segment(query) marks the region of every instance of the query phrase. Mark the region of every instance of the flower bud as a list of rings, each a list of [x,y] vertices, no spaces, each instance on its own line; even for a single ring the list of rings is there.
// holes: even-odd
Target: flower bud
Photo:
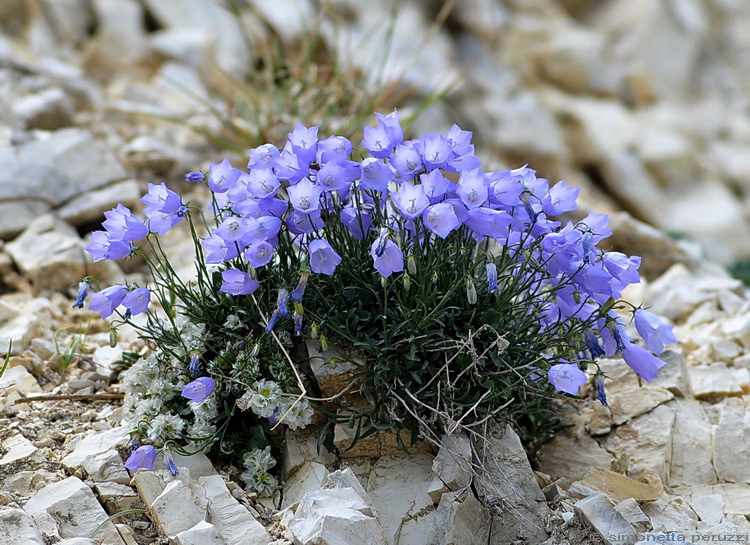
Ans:
[[[407,258],[407,270],[410,275],[415,276],[417,273],[417,266],[415,257],[413,255],[409,255]]]
[[[403,283],[404,289],[407,293],[410,290],[411,282],[410,276],[408,274],[403,276]]]
[[[317,339],[319,335],[319,329],[317,325],[318,324],[312,324],[310,328],[310,334],[312,339]]]
[[[383,276],[380,277],[381,286],[384,288],[388,287],[387,286],[387,278]]]
[[[321,334],[319,341],[321,348],[324,352],[328,350],[328,342],[325,336]]]
[[[253,357],[257,357],[260,351],[260,345],[257,343],[255,343],[252,348],[250,352],[250,356]]]
[[[117,345],[118,341],[118,336],[117,329],[113,327],[109,329],[109,346],[114,349]]]
[[[473,280],[470,276],[467,280],[466,290],[466,294],[469,304],[473,305],[477,303],[477,292]]]

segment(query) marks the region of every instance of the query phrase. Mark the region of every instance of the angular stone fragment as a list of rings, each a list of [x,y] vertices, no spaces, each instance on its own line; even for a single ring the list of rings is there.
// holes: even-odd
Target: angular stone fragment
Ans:
[[[226,542],[222,539],[214,525],[205,521],[201,521],[193,527],[187,530],[181,532],[176,535],[175,540],[178,545],[226,545]]]
[[[633,527],[619,512],[614,509],[604,494],[596,494],[575,503],[575,509],[577,514],[595,529],[606,545],[611,545],[615,543],[624,543],[630,545],[636,543],[636,533]],[[610,536],[621,536],[623,539],[610,540]]]
[[[33,455],[37,450],[33,443],[20,434],[15,434],[4,440],[1,446],[4,454],[0,459],[0,466],[2,466],[17,462]]]
[[[745,368],[727,368],[726,363],[721,362],[706,366],[694,366],[689,368],[689,374],[692,392],[697,399],[708,399],[729,396],[738,396],[743,395],[743,386],[750,387],[750,371]]]
[[[206,513],[205,503],[202,504],[189,487],[181,480],[173,480],[167,484],[159,496],[147,506],[158,528],[166,535],[173,539],[179,533],[189,529],[205,519]]]
[[[20,509],[12,507],[0,507],[0,543],[6,544],[25,545],[45,545],[45,542],[41,534],[31,516],[24,511]]]
[[[452,434],[443,436],[440,449],[432,465],[432,471],[446,486],[450,491],[457,491],[468,486],[472,479],[472,449],[471,442],[466,434],[461,431],[456,431]]]
[[[628,498],[618,504],[614,507],[629,523],[634,524],[647,522],[650,520],[641,509],[637,501],[633,498]]]
[[[662,488],[654,484],[647,484],[603,468],[591,468],[580,482],[588,487],[604,494],[613,501],[621,501],[630,498],[640,501],[652,501],[658,499],[662,493]]]
[[[443,494],[429,530],[426,542],[430,545],[470,545],[489,542],[492,518],[487,508],[480,502],[476,498],[469,489],[459,494],[452,492]],[[495,539],[493,543],[499,543]]]
[[[79,479],[75,477],[70,477],[59,482],[51,484],[43,488],[24,506],[24,510],[34,518],[41,526],[50,527],[50,518],[55,521],[60,537],[67,538],[88,536],[107,520],[108,516],[97,500],[90,488]],[[97,538],[104,545],[125,545],[111,521],[98,530]]]
[[[548,538],[544,522],[550,513],[543,494],[537,482],[519,438],[510,426],[503,428],[497,425],[490,428],[490,432],[485,439],[476,443],[475,449],[479,458],[475,463],[484,469],[474,481],[480,498],[486,502],[493,503],[499,500],[503,508],[494,515],[493,527],[497,523],[503,528],[502,539],[511,541],[522,538],[530,542],[541,542]]]
[[[228,544],[241,543],[249,545],[267,545],[272,539],[263,526],[250,513],[247,508],[240,504],[231,494],[221,476],[217,475],[199,477],[197,486],[191,486],[199,497],[207,502],[207,518],[216,529],[222,540]]]
[[[284,481],[283,496],[280,509],[284,509],[301,500],[306,493],[315,491],[320,489],[325,481],[328,474],[326,467],[321,464],[314,462],[306,462]]]

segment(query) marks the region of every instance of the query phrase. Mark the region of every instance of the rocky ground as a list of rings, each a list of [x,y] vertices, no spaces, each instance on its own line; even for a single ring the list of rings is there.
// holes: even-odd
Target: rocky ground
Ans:
[[[356,2],[251,2],[241,11],[249,35],[243,36],[234,17],[212,0],[5,0],[0,9],[0,240],[0,345],[13,355],[0,381],[0,543],[128,544],[353,543],[373,544],[630,543],[651,537],[665,541],[748,541],[750,533],[750,417],[743,397],[750,392],[750,292],[718,265],[750,257],[750,167],[745,150],[750,142],[748,47],[750,5],[740,0],[558,0],[474,0],[456,3],[402,2],[386,56],[382,44],[390,19],[389,3],[373,3],[365,13]],[[336,53],[364,81],[390,90],[379,103],[411,113],[448,80],[458,82],[416,118],[413,132],[446,130],[454,121],[474,132],[481,158],[500,167],[528,163],[546,177],[584,187],[584,203],[612,212],[614,247],[643,257],[644,282],[627,295],[675,323],[679,343],[667,353],[669,364],[652,384],[640,383],[621,361],[605,361],[610,408],[589,400],[564,402],[559,409],[572,426],[529,462],[516,436],[510,431],[489,428],[482,439],[456,434],[404,456],[389,435],[376,436],[356,450],[318,454],[315,432],[288,435],[281,466],[283,486],[271,499],[245,493],[237,483],[238,470],[200,456],[176,459],[181,473],[175,478],[164,468],[132,475],[121,465],[127,450],[117,375],[124,353],[144,348],[133,332],[121,330],[117,346],[110,347],[107,326],[95,313],[70,308],[77,280],[88,273],[106,284],[140,275],[139,264],[90,263],[83,250],[103,211],[121,202],[135,207],[148,182],[167,181],[177,189],[181,175],[219,160],[224,153],[200,133],[230,138],[214,108],[233,116],[244,109],[226,98],[239,88],[226,83],[260,61],[271,37],[298,49],[307,23],[316,21],[328,53]],[[259,100],[261,114],[234,118],[235,126],[263,141],[281,136],[296,119],[271,111],[271,102]],[[681,243],[639,220],[683,235]],[[338,446],[346,446],[347,431],[337,432]],[[178,260],[182,241],[176,238],[172,251]]]

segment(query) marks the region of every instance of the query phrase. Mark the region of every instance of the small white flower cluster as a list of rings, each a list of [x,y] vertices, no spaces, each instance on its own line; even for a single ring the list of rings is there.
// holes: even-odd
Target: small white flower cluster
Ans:
[[[270,453],[270,445],[263,449],[254,449],[244,455],[243,462],[246,469],[241,475],[241,478],[245,483],[248,490],[254,491],[264,496],[268,496],[272,495],[277,483],[276,479],[268,473],[268,470],[275,466],[276,462]]]
[[[178,439],[184,434],[190,437],[207,439],[216,433],[216,427],[212,422],[218,413],[213,396],[201,403],[187,402],[196,418],[190,422],[169,408],[170,402],[179,396],[188,379],[185,373],[188,355],[195,350],[204,351],[202,337],[206,326],[193,324],[184,316],[178,315],[176,319],[182,344],[173,347],[171,354],[161,351],[155,351],[137,361],[128,369],[121,374],[121,380],[127,396],[125,405],[131,425],[151,443],[157,445],[164,445],[167,441]]]
[[[313,414],[312,408],[306,399],[297,400],[298,396],[284,393],[279,385],[273,381],[263,379],[254,383],[252,388],[247,390],[236,402],[238,407],[242,410],[250,409],[253,413],[263,418],[267,418],[275,423],[280,420],[292,430],[304,427],[311,422]]]

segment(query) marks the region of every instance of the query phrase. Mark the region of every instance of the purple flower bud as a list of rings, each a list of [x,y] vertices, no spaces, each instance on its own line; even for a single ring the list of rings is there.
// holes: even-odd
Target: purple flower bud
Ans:
[[[205,179],[205,175],[201,172],[191,172],[186,174],[185,175],[184,177],[186,182],[200,182],[204,180]]]
[[[587,329],[584,333],[584,341],[587,347],[592,358],[596,359],[597,358],[605,355],[605,352],[600,345],[598,340],[595,334],[592,329]]]
[[[138,471],[140,469],[152,470],[154,464],[157,456],[157,451],[152,445],[144,445],[133,451],[124,465],[126,468],[134,472]]]
[[[597,375],[595,379],[595,384],[597,392],[597,398],[603,406],[608,406],[606,395],[606,392],[604,386],[604,375]]]
[[[579,388],[588,381],[586,374],[578,368],[576,364],[565,363],[553,365],[548,372],[548,380],[554,386],[556,390],[564,392],[573,395],[577,395]]]
[[[272,331],[276,324],[278,320],[279,316],[279,312],[278,310],[274,310],[265,328],[265,331],[269,333]]]
[[[303,316],[295,311],[292,316],[294,324],[294,335],[299,336],[302,334]]]
[[[282,288],[278,290],[277,301],[276,309],[278,310],[280,316],[283,317],[289,316],[290,312],[288,308],[288,291]]]
[[[488,287],[488,292],[492,293],[498,289],[498,285],[497,268],[495,264],[491,262],[486,264],[486,272]]]
[[[172,476],[176,476],[180,473],[174,461],[172,454],[168,451],[164,451],[164,455],[165,461],[170,472]]]
[[[84,305],[84,302],[89,292],[90,287],[87,279],[83,279],[79,284],[79,289],[78,294],[76,300],[72,306],[74,308],[82,309]]]
[[[199,374],[200,366],[200,358],[197,356],[193,356],[190,361],[188,369],[190,374],[195,375]]]
[[[181,393],[181,396],[197,403],[201,402],[211,395],[216,390],[216,383],[211,377],[200,377],[185,385]]]
[[[300,278],[298,284],[295,289],[291,292],[290,296],[290,300],[294,303],[302,303],[302,301],[306,287],[310,275],[309,271],[300,273]]]

